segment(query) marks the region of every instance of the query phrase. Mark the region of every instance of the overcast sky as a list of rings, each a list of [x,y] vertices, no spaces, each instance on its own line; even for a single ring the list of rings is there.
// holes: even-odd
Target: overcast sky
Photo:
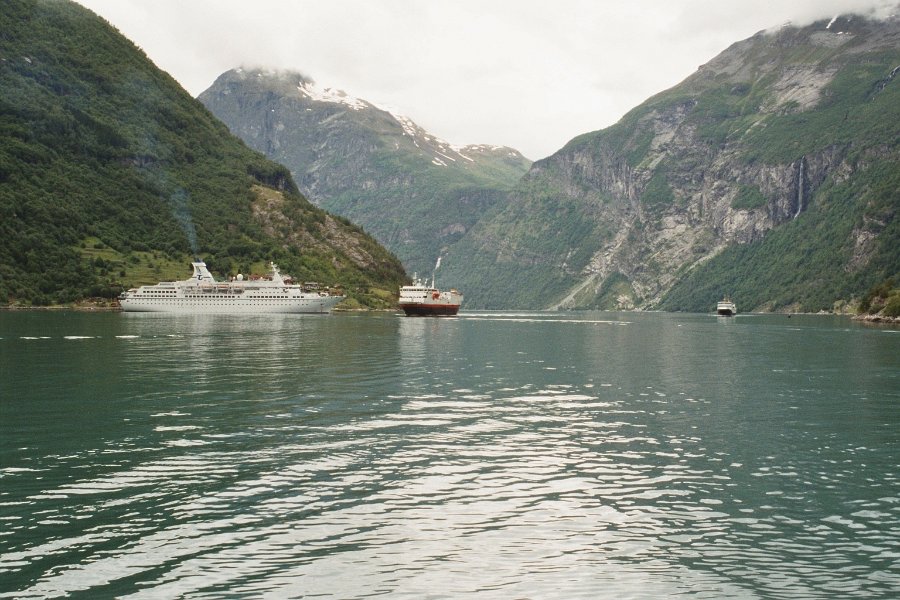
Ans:
[[[219,74],[238,66],[296,70],[314,79],[319,86],[336,88],[404,114],[431,133],[457,145],[480,143],[512,146],[533,160],[550,155],[576,135],[608,126],[649,96],[675,85],[734,42],[789,21],[799,25],[845,12],[889,11],[897,0],[472,0],[76,0],[109,21],[195,97],[209,87]]]

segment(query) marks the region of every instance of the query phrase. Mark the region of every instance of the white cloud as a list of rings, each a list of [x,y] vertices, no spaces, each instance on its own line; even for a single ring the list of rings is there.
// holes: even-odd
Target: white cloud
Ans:
[[[455,0],[451,2],[399,0],[255,0],[78,0],[116,26],[196,97],[222,72],[244,64],[296,70],[311,76],[320,86],[343,89],[354,96],[399,109],[429,131],[455,144],[484,143],[513,146],[534,160],[550,154],[576,135],[611,125],[628,110],[650,96],[679,82],[730,44],[761,30],[791,21],[798,25],[844,12],[877,11],[883,16],[896,5],[893,0],[680,0],[632,0],[624,2],[517,0]]]

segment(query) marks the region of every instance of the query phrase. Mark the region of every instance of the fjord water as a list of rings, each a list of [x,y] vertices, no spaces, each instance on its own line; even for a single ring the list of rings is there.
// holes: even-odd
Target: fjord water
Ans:
[[[0,321],[0,597],[85,597],[566,598],[689,596],[703,598],[898,597],[900,584],[900,331],[865,326],[837,316],[716,316],[643,313],[467,313],[448,319],[406,318],[391,314],[251,318],[60,312],[5,312]]]

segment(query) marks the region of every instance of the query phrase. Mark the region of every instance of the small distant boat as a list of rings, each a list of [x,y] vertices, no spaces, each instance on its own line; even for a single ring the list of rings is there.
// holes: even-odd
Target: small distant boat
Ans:
[[[400,287],[399,304],[407,316],[453,316],[458,313],[464,296],[454,288],[444,292],[436,287],[434,273],[431,282],[421,280],[414,274],[412,285]],[[440,257],[434,270],[440,266]]]
[[[718,315],[723,316],[733,316],[737,313],[735,303],[730,300],[726,295],[722,300],[717,303],[716,311]]]

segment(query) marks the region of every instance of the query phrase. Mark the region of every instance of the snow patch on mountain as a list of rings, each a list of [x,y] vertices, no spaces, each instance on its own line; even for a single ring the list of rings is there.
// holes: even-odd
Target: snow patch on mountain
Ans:
[[[388,110],[389,114],[401,125],[405,134],[413,138],[417,137],[419,128],[412,120],[404,116],[395,113],[395,112]]]
[[[373,105],[390,114],[401,127],[404,135],[410,137],[416,147],[426,152],[430,151],[433,164],[437,166],[448,166],[447,160],[454,162],[461,158],[470,162],[476,162],[471,158],[466,156],[460,151],[460,147],[452,145],[445,141],[430,134],[409,118],[390,108]]]
[[[373,106],[365,101],[349,95],[343,91],[328,87],[324,88],[320,88],[312,82],[301,80],[297,87],[298,91],[314,101],[335,103],[345,105],[354,110],[360,110]]]
[[[344,91],[329,87],[319,87],[312,79],[301,75],[299,80],[295,79],[298,92],[312,101],[339,104],[356,111],[367,109],[381,110],[389,114],[400,126],[404,136],[408,136],[416,147],[432,160],[432,164],[439,166],[448,166],[448,163],[456,163],[461,160],[470,163],[477,163],[473,156],[505,149],[504,147],[492,145],[454,145],[430,134],[411,119],[392,107],[371,102],[352,96]],[[258,70],[257,77],[263,77],[268,75]],[[516,155],[515,151],[510,151],[510,156]]]

